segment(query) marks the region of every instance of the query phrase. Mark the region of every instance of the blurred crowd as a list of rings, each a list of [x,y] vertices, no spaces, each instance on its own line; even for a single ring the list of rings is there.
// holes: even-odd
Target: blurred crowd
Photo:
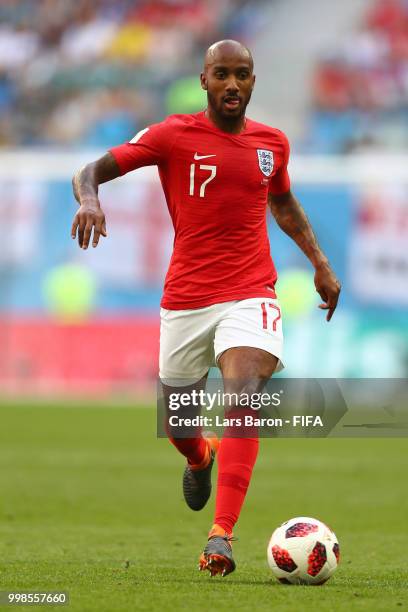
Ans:
[[[313,86],[314,106],[307,145],[308,150],[321,153],[343,153],[378,149],[395,151],[408,149],[408,0],[373,0],[370,5],[361,25],[339,48],[329,50],[319,63],[314,76]]]
[[[105,147],[125,140],[141,128],[173,112],[193,112],[205,106],[205,98],[197,79],[205,48],[217,39],[228,37],[238,38],[249,44],[262,24],[262,8],[266,0],[105,0],[0,0],[0,146],[86,146]],[[339,47],[328,49],[318,63],[312,80],[313,102],[305,145],[305,151],[323,153],[343,153],[376,149],[402,150],[408,148],[408,0],[371,0],[362,23]]]
[[[140,128],[172,112],[192,112],[204,106],[204,97],[198,85],[197,76],[201,67],[203,52],[208,45],[220,38],[233,37],[246,41],[253,36],[261,22],[262,0],[104,0],[0,0],[0,146],[106,146],[126,140]]]

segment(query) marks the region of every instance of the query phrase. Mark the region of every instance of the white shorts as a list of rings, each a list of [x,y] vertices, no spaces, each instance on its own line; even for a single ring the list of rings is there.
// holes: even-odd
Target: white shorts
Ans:
[[[281,311],[277,300],[269,298],[250,298],[211,305],[205,308],[182,310],[169,310],[161,308],[159,375],[162,380],[171,380],[177,387],[177,380],[186,385],[198,381],[208,372],[209,368],[217,365],[218,359],[223,352],[232,347],[245,346],[263,349],[279,359],[275,372],[283,369],[282,357],[283,341]]]

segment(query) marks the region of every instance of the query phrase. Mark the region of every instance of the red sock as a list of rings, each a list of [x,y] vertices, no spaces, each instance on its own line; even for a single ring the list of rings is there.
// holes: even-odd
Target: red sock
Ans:
[[[169,423],[169,416],[168,412],[164,424],[167,435],[170,441],[176,448],[179,452],[187,458],[189,464],[194,465],[199,465],[205,459],[207,451],[207,444],[205,440],[202,436],[202,427],[195,427],[191,429],[191,437],[179,438],[172,437],[172,429]],[[191,414],[192,417],[197,415]]]
[[[204,438],[200,437],[196,438],[172,438],[170,435],[169,438],[170,442],[176,447],[178,451],[186,457],[189,463],[193,465],[197,465],[201,463],[205,457],[206,453],[207,446]]]
[[[238,519],[247,491],[256,459],[259,445],[256,428],[252,429],[250,433],[253,437],[240,438],[236,437],[228,437],[228,435],[234,435],[228,427],[222,439],[218,453],[218,476],[215,515],[214,523],[221,526],[227,533],[231,533]],[[228,416],[243,416],[244,411],[237,411],[234,415],[230,412]]]

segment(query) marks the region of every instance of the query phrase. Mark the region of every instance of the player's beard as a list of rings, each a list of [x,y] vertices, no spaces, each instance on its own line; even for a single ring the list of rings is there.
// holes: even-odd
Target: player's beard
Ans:
[[[245,116],[246,108],[251,98],[252,91],[246,99],[240,97],[241,103],[239,107],[239,113],[234,114],[223,112],[223,98],[226,96],[222,96],[219,102],[217,97],[213,95],[210,91],[207,91],[207,95],[208,105],[214,113],[220,117],[224,121],[233,123],[241,119]]]

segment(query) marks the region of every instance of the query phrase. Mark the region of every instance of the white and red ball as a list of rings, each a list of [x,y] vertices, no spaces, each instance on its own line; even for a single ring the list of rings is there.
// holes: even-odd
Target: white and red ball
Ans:
[[[327,525],[316,519],[308,517],[295,517],[285,522],[274,531],[269,542],[267,552],[269,566],[278,580],[285,583],[298,584],[320,585],[327,581],[335,571],[339,562],[340,551],[338,541],[335,534]]]

